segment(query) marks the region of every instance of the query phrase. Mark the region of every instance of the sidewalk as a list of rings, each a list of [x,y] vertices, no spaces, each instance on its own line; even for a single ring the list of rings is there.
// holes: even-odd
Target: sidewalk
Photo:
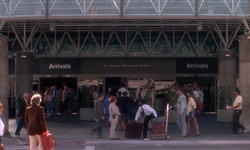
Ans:
[[[88,142],[94,142],[109,141],[109,127],[105,126],[103,130],[104,139],[98,139],[95,137],[91,137],[90,132],[91,128],[95,125],[95,122],[87,121],[81,121],[78,116],[53,116],[47,119],[47,125],[50,132],[53,133],[58,145],[68,144],[69,145],[75,145],[79,144],[83,145],[83,143]],[[232,137],[232,131],[231,124],[227,123],[216,123],[216,115],[202,115],[204,116],[199,116],[198,120],[200,128],[201,135],[198,137],[193,137],[192,135],[186,138],[181,138],[181,133],[176,124],[169,124],[168,132],[171,136],[172,140],[211,140],[235,140],[235,138],[242,139],[246,140],[246,139],[250,140],[250,133],[245,134],[241,134],[237,137]],[[22,145],[28,145],[28,138],[26,133],[26,129],[22,129],[21,136],[14,136],[14,132],[16,128],[16,123],[15,119],[9,119],[9,127],[10,135],[4,135],[2,138],[5,146]],[[140,139],[126,139],[124,136],[125,132],[118,131],[118,137],[122,139],[118,142],[136,140],[142,140]]]

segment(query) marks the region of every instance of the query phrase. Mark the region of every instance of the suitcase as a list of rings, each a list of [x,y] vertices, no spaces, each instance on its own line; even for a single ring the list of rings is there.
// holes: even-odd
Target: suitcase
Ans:
[[[131,122],[126,124],[125,137],[128,138],[141,138],[142,132],[142,123]]]
[[[43,135],[41,136],[41,140],[43,148],[43,150],[54,150],[56,146],[56,142],[52,134],[50,133],[46,134],[48,135]]]
[[[165,128],[166,130],[165,125],[165,123],[156,123],[152,124],[152,130],[151,128],[152,134],[158,134],[165,133]]]

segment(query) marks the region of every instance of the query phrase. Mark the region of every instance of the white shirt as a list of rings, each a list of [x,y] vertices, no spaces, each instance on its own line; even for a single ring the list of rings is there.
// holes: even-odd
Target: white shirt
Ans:
[[[199,97],[199,94],[197,90],[194,90],[193,93],[196,99],[200,98]]]
[[[4,132],[5,125],[4,124],[0,116],[0,136],[3,136]]]
[[[202,104],[204,100],[204,95],[202,91],[199,90],[198,92],[199,94],[199,99]]]
[[[136,114],[135,121],[137,121],[141,115],[142,111],[144,111],[144,115],[147,116],[151,115],[153,112],[154,117],[157,117],[157,114],[155,110],[150,106],[146,104],[143,104],[143,105],[139,107]]]
[[[242,109],[242,105],[243,99],[241,95],[238,95],[235,99],[233,104],[234,108],[237,104],[238,106],[238,103],[240,103],[242,104],[238,107],[234,109],[237,110],[241,110]]]

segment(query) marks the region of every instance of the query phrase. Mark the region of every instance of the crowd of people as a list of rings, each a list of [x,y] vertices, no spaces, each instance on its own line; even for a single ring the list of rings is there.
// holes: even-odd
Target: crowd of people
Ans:
[[[191,88],[189,89],[184,90],[184,88],[179,88],[177,92],[179,96],[177,102],[177,124],[181,131],[183,137],[186,137],[190,135],[190,122],[192,121],[194,125],[195,129],[195,133],[194,136],[199,136],[200,134],[199,126],[197,122],[197,103],[199,103],[199,97],[195,97],[194,91]]]
[[[116,134],[117,129],[123,130],[127,127],[123,127],[127,122],[131,122],[136,121],[144,114],[145,115],[143,123],[143,139],[148,139],[147,130],[148,132],[148,124],[151,119],[157,117],[157,113],[150,105],[146,104],[144,100],[140,99],[136,100],[132,99],[129,94],[130,93],[123,84],[115,95],[111,95],[109,91],[105,97],[101,94],[99,94],[98,98],[94,101],[95,113],[97,124],[91,132],[91,136],[98,130],[97,138],[103,138],[102,129],[102,120],[106,118],[106,122],[110,124],[110,139],[115,140],[119,139]],[[197,116],[203,112],[203,103],[204,95],[200,87],[195,84],[194,85],[184,86],[179,88],[176,92],[178,96],[176,105],[177,117],[177,125],[181,131],[182,137],[186,137],[191,135],[191,128],[192,124],[195,130],[194,131],[193,136],[200,136],[200,128],[197,120]],[[247,129],[239,123],[239,117],[241,113],[242,103],[243,100],[238,89],[237,88],[234,92],[236,99],[232,106],[228,106],[228,110],[234,110],[233,123],[233,134],[236,135],[239,128],[244,132],[247,132]]]
[[[177,102],[177,124],[181,131],[183,137],[186,137],[190,135],[190,123],[192,122],[194,126],[195,130],[195,132],[193,136],[199,136],[200,134],[200,130],[199,125],[197,121],[197,115],[202,113],[203,106],[203,102],[204,96],[202,92],[199,87],[194,84],[195,85],[189,86],[184,86],[184,88],[179,88],[177,92],[179,96]],[[243,99],[238,88],[237,87],[234,91],[235,100],[231,106],[227,106],[227,109],[233,111],[233,119],[232,123],[233,135],[236,136],[240,128],[243,133],[247,133],[247,128],[240,124],[240,119],[239,119],[242,112],[242,107]]]
[[[116,135],[116,129],[123,131],[125,130],[126,123],[129,122],[134,121],[135,119],[136,110],[138,102],[136,98],[129,95],[134,95],[134,93],[133,92],[126,89],[125,84],[122,84],[120,89],[119,89],[115,92],[114,93],[114,89],[110,88],[109,89],[105,96],[101,93],[97,93],[96,90],[93,90],[94,106],[96,125],[91,131],[91,135],[92,135],[97,131],[98,131],[97,135],[98,139],[103,137],[102,132],[103,121],[104,119],[109,127],[110,125],[110,139],[115,140],[119,139]]]
[[[124,84],[120,87],[115,94],[111,89],[104,95],[101,93],[93,92],[94,111],[95,115],[96,124],[91,131],[92,137],[97,131],[97,138],[104,138],[102,130],[103,126],[103,121],[106,120],[106,124],[110,126],[110,134],[109,136],[111,140],[120,140],[116,133],[117,129],[123,130],[125,129],[124,125],[128,122],[136,122],[140,117],[144,116],[142,135],[144,139],[148,140],[148,124],[151,119],[157,117],[156,111],[142,99],[140,97],[134,96],[134,93],[126,89]],[[37,145],[40,146],[41,140],[39,137],[43,134],[46,134],[47,129],[44,112],[49,117],[52,113],[56,113],[61,110],[67,112],[72,108],[72,103],[76,96],[73,90],[64,85],[63,91],[58,90],[56,86],[53,86],[48,88],[44,94],[44,100],[41,95],[35,94],[31,97],[29,93],[24,93],[22,99],[18,103],[18,122],[15,135],[19,137],[21,129],[25,126],[30,140],[30,148],[35,149]],[[192,122],[195,129],[193,136],[200,136],[200,130],[197,118],[197,114],[202,113],[201,104],[204,96],[198,86],[185,86],[177,89],[178,98],[176,106],[177,116],[177,124],[181,131],[183,137],[188,137],[191,133],[190,127]],[[235,99],[232,105],[227,107],[228,110],[233,110],[233,135],[237,135],[240,128],[243,132],[247,132],[247,128],[239,123],[239,118],[242,112],[242,107],[243,99],[238,88],[234,90]],[[0,116],[3,112],[3,107],[0,103]],[[44,111],[44,107],[39,105],[44,101],[45,105],[46,111]],[[3,130],[4,126],[2,124],[0,130]],[[40,113],[33,113],[38,112]]]
[[[44,108],[45,108],[47,117],[49,117],[52,115],[56,115],[59,113],[68,114],[66,115],[71,115],[74,108],[74,104],[76,103],[76,92],[72,89],[74,88],[70,88],[66,85],[63,86],[63,89],[58,89],[57,85],[53,85],[55,86],[47,87],[45,93],[44,91],[43,103],[42,101]]]

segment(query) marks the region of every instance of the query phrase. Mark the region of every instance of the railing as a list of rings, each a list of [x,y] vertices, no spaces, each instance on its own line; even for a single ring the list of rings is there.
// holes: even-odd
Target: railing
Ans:
[[[2,20],[7,19],[12,19],[14,20],[19,18],[32,19],[39,17],[45,18],[45,19],[57,17],[62,17],[66,19],[70,19],[71,17],[92,18],[98,17],[105,18],[116,17],[114,18],[129,17],[155,17],[159,18],[178,17],[182,17],[184,18],[189,17],[191,18],[196,17],[200,18],[209,16],[212,17],[226,17],[230,16],[237,17],[246,17],[246,18],[250,16],[250,0],[0,0],[0,17]]]

